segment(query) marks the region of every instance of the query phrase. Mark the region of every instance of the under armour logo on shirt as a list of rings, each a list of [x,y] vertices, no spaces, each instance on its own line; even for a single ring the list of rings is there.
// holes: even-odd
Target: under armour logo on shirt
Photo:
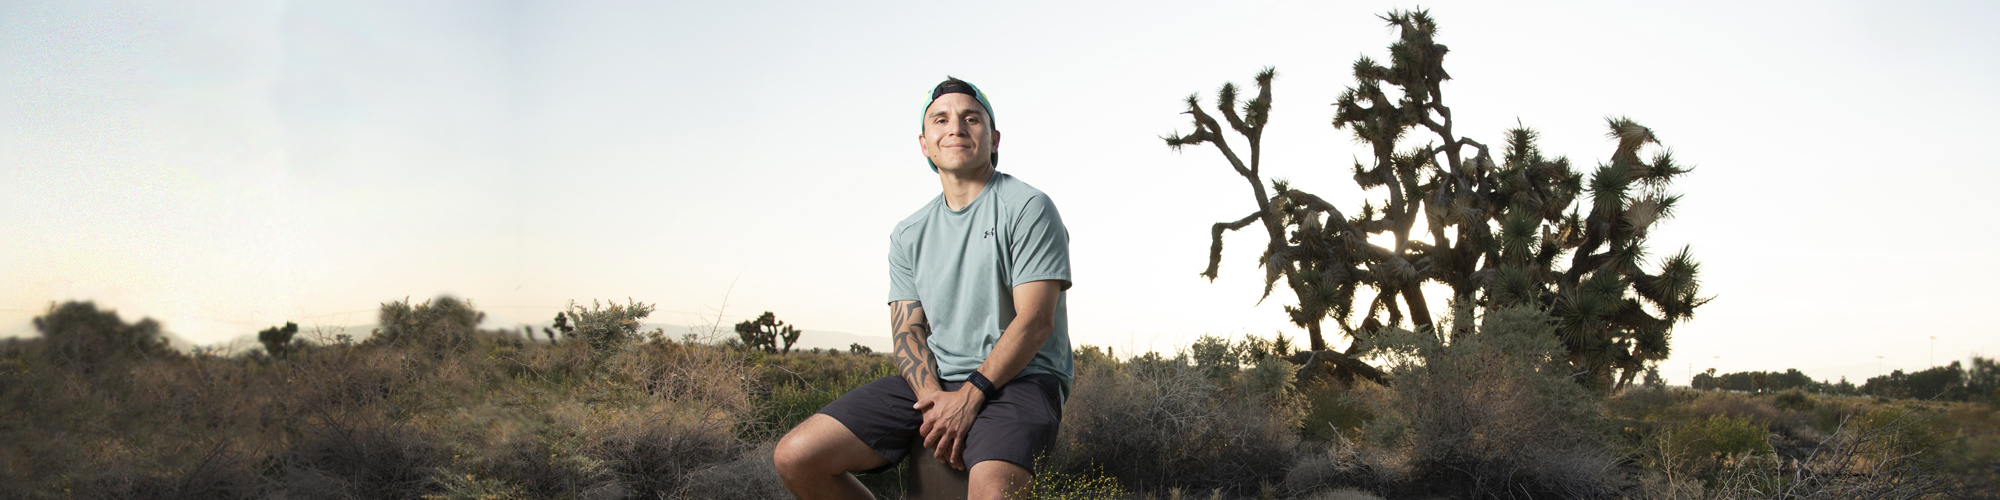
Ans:
[[[996,231],[994,228],[990,228],[984,232],[982,236],[982,239],[996,235]]]

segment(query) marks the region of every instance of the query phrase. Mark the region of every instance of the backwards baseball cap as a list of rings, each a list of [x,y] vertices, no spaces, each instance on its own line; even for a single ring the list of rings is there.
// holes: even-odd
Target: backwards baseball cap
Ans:
[[[927,112],[929,106],[937,99],[947,94],[958,93],[973,96],[985,110],[989,127],[993,127],[997,130],[996,120],[994,116],[993,108],[984,93],[971,83],[952,77],[948,76],[946,80],[936,85],[928,93],[923,110]],[[997,168],[998,156],[997,151],[991,154],[991,164]],[[935,173],[938,167],[927,157],[926,162]]]

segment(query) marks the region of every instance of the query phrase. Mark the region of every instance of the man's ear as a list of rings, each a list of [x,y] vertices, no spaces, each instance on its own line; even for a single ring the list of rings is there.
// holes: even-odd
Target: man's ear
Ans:
[[[1001,138],[1001,133],[996,129],[992,130],[993,138],[993,146],[994,152],[997,152],[1000,144]]]

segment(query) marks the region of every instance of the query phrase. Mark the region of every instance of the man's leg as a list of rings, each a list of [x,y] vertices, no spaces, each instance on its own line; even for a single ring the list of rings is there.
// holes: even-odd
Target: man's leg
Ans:
[[[972,465],[968,475],[968,499],[980,500],[1025,499],[1034,493],[1031,473],[1026,465],[1049,452],[1056,440],[1061,418],[1060,379],[1052,375],[1032,374],[1015,378],[998,397],[986,404],[968,433],[964,461]]]
[[[873,495],[848,471],[873,469],[887,464],[887,460],[857,437],[841,422],[824,414],[814,414],[786,434],[776,446],[773,458],[781,478],[789,490],[800,500],[835,499],[874,500]]]
[[[1032,492],[1032,476],[1025,467],[1003,460],[984,460],[973,465],[969,473],[968,500],[1008,500],[1027,499]]]

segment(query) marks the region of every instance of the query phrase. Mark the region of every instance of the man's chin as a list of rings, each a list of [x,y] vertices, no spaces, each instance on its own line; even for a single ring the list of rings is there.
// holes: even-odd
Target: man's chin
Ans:
[[[936,165],[941,172],[964,173],[971,173],[976,172],[987,165],[983,163],[965,162],[937,162],[933,159],[933,164]]]

